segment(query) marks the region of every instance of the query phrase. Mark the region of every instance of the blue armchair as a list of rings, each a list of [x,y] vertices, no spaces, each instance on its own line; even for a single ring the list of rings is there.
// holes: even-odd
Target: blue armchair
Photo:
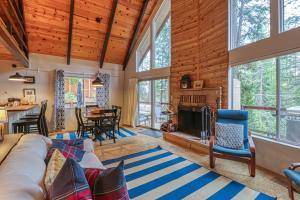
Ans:
[[[289,168],[284,170],[284,174],[287,176],[289,187],[288,185],[289,195],[291,200],[294,200],[294,191],[300,193],[300,172],[295,169],[300,167],[300,163],[293,163]]]
[[[242,124],[244,127],[244,145],[243,149],[239,149],[239,150],[227,148],[217,145],[216,146],[216,142],[215,133],[213,132],[210,138],[209,147],[210,167],[213,168],[215,167],[215,159],[218,158],[228,159],[241,162],[248,164],[250,176],[254,177],[256,169],[255,147],[250,133],[248,129],[248,112],[240,110],[227,110],[219,109],[217,112],[217,117],[216,122],[222,123],[233,124]]]

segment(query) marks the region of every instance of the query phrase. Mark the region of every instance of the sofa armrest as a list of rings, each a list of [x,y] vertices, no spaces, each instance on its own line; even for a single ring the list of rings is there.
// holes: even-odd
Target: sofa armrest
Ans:
[[[253,140],[251,136],[248,136],[249,147],[251,152],[254,153],[255,153],[255,146]]]
[[[295,170],[295,169],[300,167],[300,162],[296,163],[292,163],[289,167],[290,170]]]

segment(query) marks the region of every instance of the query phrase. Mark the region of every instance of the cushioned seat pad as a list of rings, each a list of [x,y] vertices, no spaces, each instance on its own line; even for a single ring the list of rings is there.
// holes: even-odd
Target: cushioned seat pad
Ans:
[[[224,154],[227,154],[235,156],[243,157],[247,157],[251,158],[251,153],[248,148],[240,149],[242,150],[231,149],[219,146],[220,145],[214,145],[213,147],[213,151],[216,152]]]
[[[285,175],[291,180],[299,186],[300,186],[300,172],[298,171],[291,170],[287,169],[285,169],[284,172]]]

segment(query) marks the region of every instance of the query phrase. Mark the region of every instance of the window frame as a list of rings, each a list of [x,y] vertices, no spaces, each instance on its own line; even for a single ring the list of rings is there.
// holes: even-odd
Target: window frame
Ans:
[[[155,67],[155,40],[164,26],[168,19],[170,19],[170,23],[172,22],[171,15],[171,8],[168,8],[169,3],[171,4],[171,0],[165,0],[162,4],[160,8],[154,17],[152,22],[151,22],[149,27],[150,35],[150,42],[149,46],[145,52],[145,53],[141,55],[141,47],[148,36],[148,34],[145,34],[136,50],[135,55],[136,53],[136,73],[147,72],[153,70],[159,69],[168,68],[171,66],[171,44],[170,45],[170,64],[169,66],[159,67]],[[145,71],[139,71],[139,67],[149,49],[150,49],[150,69]],[[155,25],[156,21],[157,22],[156,18],[161,14],[162,10],[167,8],[168,12],[162,21],[162,22],[158,29]],[[170,31],[170,36],[171,34],[171,29]],[[171,43],[171,39],[170,42]]]
[[[65,75],[64,80],[67,78],[77,78],[81,80],[82,82],[82,103],[83,105],[81,106],[85,106],[88,105],[92,103],[93,104],[97,104],[97,100],[94,101],[96,102],[89,102],[89,104],[86,104],[85,98],[84,96],[84,92],[85,82],[84,80],[88,79],[92,80],[94,78],[90,77],[85,77],[84,75],[80,76],[82,75],[77,75],[67,74],[69,75]],[[70,109],[76,107],[77,103],[77,98],[76,101],[71,103],[66,103],[66,102],[64,103],[65,107],[65,108]],[[95,95],[97,95],[97,92],[95,91],[96,92]],[[64,92],[66,93],[65,89]],[[92,91],[91,89],[90,92]]]
[[[275,69],[276,77],[276,89],[275,93],[276,97],[276,102],[274,106],[260,106],[252,105],[244,107],[241,104],[241,109],[244,110],[257,110],[270,111],[274,111],[275,113],[275,122],[276,126],[275,137],[270,137],[259,134],[256,134],[255,130],[253,131],[252,129],[252,134],[255,136],[268,139],[272,141],[274,141],[289,145],[291,145],[299,147],[300,143],[298,143],[286,140],[281,138],[281,131],[280,122],[282,115],[281,116],[282,106],[281,101],[282,97],[281,88],[282,83],[281,80],[281,65],[280,60],[282,57],[291,55],[293,54],[285,54],[272,58],[275,59],[276,71]],[[238,67],[239,66],[229,67],[229,77],[228,81],[229,87],[229,93],[228,97],[229,99],[229,103],[228,107],[233,110],[234,104],[234,83],[233,85],[234,78],[233,74],[234,72],[234,68]]]

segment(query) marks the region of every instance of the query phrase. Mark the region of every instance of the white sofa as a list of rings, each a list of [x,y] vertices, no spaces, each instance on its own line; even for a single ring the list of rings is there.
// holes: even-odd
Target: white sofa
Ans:
[[[28,134],[22,136],[16,145],[13,147],[0,166],[0,200],[41,200],[46,199],[46,193],[44,187],[44,178],[46,170],[46,165],[44,161],[48,149],[51,145],[51,140],[43,136],[35,134]],[[84,147],[85,153],[82,160],[79,164],[84,168],[104,168],[101,162],[94,153],[93,141],[89,139],[84,141]]]

